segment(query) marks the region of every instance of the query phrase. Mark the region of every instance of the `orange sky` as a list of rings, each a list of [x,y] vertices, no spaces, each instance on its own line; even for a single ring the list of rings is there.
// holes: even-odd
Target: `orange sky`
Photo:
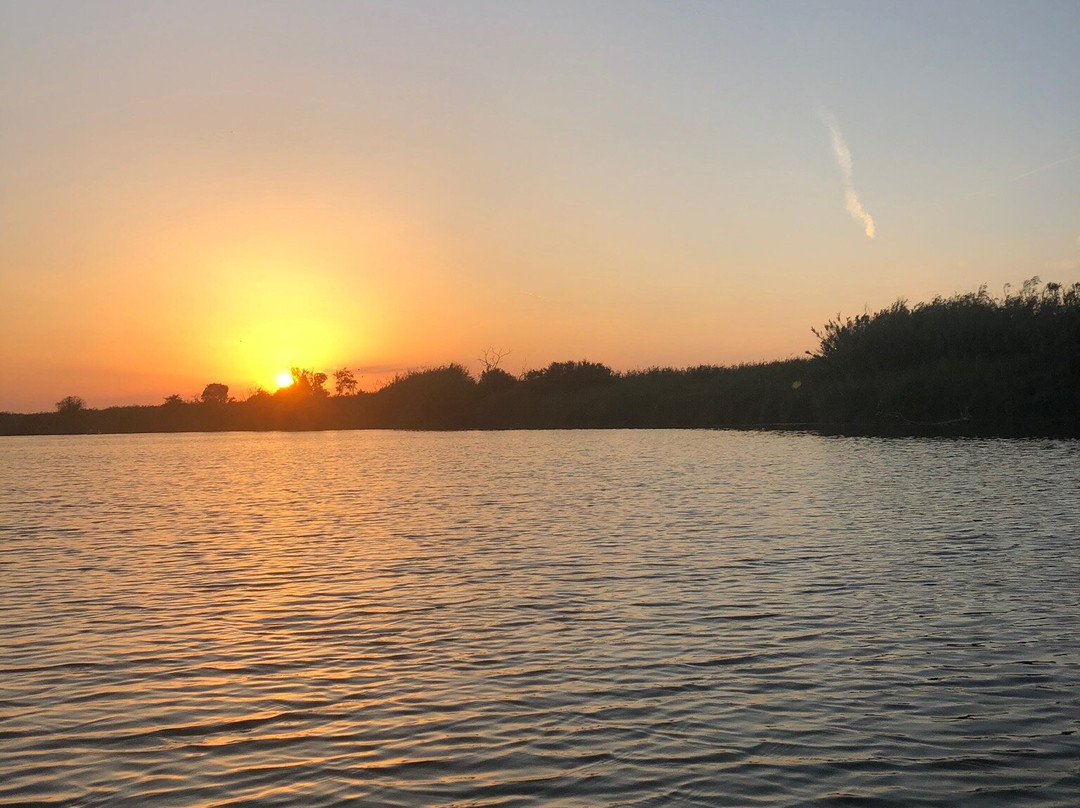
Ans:
[[[173,392],[189,397],[216,380],[243,396],[290,367],[355,368],[369,390],[394,370],[476,360],[487,346],[511,351],[502,366],[514,373],[558,360],[590,358],[619,368],[752,361],[798,355],[815,345],[810,328],[833,316],[990,284],[992,291],[1034,275],[1066,282],[1080,280],[1080,113],[1075,103],[1080,63],[1077,6],[972,6],[917,12],[827,3],[783,5],[525,4],[142,4],[0,4],[0,410],[48,410],[62,395],[81,394],[91,406],[158,402]]]

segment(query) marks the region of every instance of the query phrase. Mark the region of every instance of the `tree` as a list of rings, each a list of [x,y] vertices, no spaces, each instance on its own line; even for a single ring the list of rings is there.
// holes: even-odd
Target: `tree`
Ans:
[[[178,394],[173,394],[164,398],[164,406],[173,407],[181,406],[184,402],[182,397]]]
[[[479,387],[484,393],[489,393],[507,389],[515,385],[517,381],[512,375],[499,367],[502,360],[512,352],[510,351],[490,347],[483,350],[482,355],[478,358],[483,367],[479,380]]]
[[[482,372],[479,381],[479,386],[482,391],[489,393],[507,389],[512,387],[518,382],[512,375],[498,367],[489,367]]]
[[[85,401],[80,396],[67,396],[56,403],[56,411],[63,414],[71,414],[79,412],[85,409]]]
[[[570,362],[553,362],[546,369],[529,371],[523,376],[523,380],[534,389],[544,393],[562,392],[567,393],[607,384],[616,381],[618,376],[612,369],[602,364],[585,361]]]
[[[483,350],[482,355],[478,358],[483,366],[483,373],[490,371],[499,369],[499,366],[502,360],[512,352],[509,350],[503,350],[490,347]]]
[[[200,397],[200,401],[204,404],[223,404],[229,401],[228,395],[229,389],[227,385],[219,383],[209,383],[204,389]]]
[[[329,377],[324,373],[294,367],[289,370],[294,383],[284,390],[289,394],[304,397],[317,396],[324,397],[329,395],[323,386]]]
[[[342,368],[333,372],[335,383],[335,394],[338,396],[351,395],[355,395],[358,389],[358,383],[354,375],[350,369]]]

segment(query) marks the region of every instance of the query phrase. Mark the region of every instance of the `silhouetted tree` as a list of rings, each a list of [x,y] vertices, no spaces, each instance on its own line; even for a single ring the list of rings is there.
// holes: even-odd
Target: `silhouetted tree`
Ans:
[[[209,383],[204,389],[200,396],[200,401],[204,404],[223,404],[229,401],[228,395],[229,389],[227,385],[219,383]]]
[[[85,400],[78,396],[66,396],[55,404],[58,413],[69,414],[78,412],[85,409]]]
[[[342,368],[333,372],[335,383],[335,392],[336,396],[352,395],[356,394],[358,387],[358,383],[354,375],[350,369],[346,368]]]
[[[820,384],[814,398],[818,417],[844,422],[864,422],[885,417],[908,422],[935,425],[972,419],[1003,420],[1073,418],[1080,407],[1080,283],[1067,287],[1051,282],[1041,289],[1038,277],[1025,281],[1018,293],[1006,288],[1003,299],[992,298],[983,285],[980,290],[910,306],[902,299],[886,309],[842,320],[839,316],[817,331],[820,349],[813,357]]]
[[[324,373],[293,367],[290,371],[293,380],[293,384],[283,390],[289,395],[303,397],[317,396],[325,398],[328,394],[323,386],[329,377]]]
[[[503,370],[499,366],[503,358],[509,355],[510,351],[497,349],[488,347],[478,359],[483,367],[478,383],[481,392],[488,394],[507,389],[514,386],[517,380],[510,374]]]
[[[529,371],[523,376],[523,381],[533,388],[545,392],[572,392],[610,383],[618,378],[612,369],[602,364],[585,361],[572,362],[553,362],[546,369]]]
[[[820,330],[812,329],[820,344],[815,357],[832,371],[849,374],[883,373],[940,361],[963,362],[1014,355],[1069,357],[1075,352],[1080,322],[1080,283],[1068,288],[1051,282],[1040,291],[1038,277],[1025,281],[1020,291],[998,300],[988,294],[985,285],[976,292],[936,299],[910,307],[903,299],[877,313],[830,321]]]
[[[377,397],[386,408],[385,413],[391,424],[423,428],[453,428],[461,425],[476,391],[476,383],[463,365],[452,363],[442,367],[420,371],[414,371],[398,376],[378,392]]]
[[[931,434],[1080,434],[1080,284],[1065,285],[1031,280],[995,299],[985,289],[913,305],[903,300],[877,312],[829,322],[817,332],[821,347],[810,357],[734,367],[656,368],[619,373],[592,362],[558,362],[515,378],[498,367],[504,353],[488,350],[480,360],[484,368],[478,381],[457,364],[404,374],[376,393],[337,400],[326,399],[326,374],[293,368],[294,384],[272,395],[258,392],[245,402],[225,407],[197,407],[194,402],[229,402],[227,386],[213,383],[190,403],[170,395],[163,407],[123,407],[89,411],[77,395],[57,402],[57,410],[68,415],[0,413],[0,434],[36,434],[52,432],[255,429],[400,428],[418,429],[778,426],[856,429],[884,435],[916,429]],[[349,376],[333,374],[338,395],[347,393]]]
[[[483,366],[483,372],[499,368],[502,359],[509,355],[512,351],[497,349],[489,347],[483,351],[479,360]]]
[[[175,407],[184,404],[183,398],[178,394],[174,394],[167,396],[164,400],[164,406]]]
[[[484,370],[479,379],[479,386],[482,392],[486,393],[490,393],[508,389],[516,385],[517,381],[511,374],[497,367],[491,367]]]

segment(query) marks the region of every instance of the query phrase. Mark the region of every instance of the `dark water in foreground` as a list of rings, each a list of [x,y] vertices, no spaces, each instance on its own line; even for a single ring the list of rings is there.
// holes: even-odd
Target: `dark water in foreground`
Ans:
[[[1080,802],[1080,442],[843,439],[796,434],[672,432],[349,433],[49,437],[0,439],[0,804],[207,806],[274,805],[500,806],[833,805],[1077,806]]]

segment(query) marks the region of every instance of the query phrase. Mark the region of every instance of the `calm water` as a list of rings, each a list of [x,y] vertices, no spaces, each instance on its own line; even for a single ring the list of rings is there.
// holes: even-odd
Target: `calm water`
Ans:
[[[1080,442],[847,439],[796,434],[650,431],[425,434],[376,432],[0,438],[0,804],[215,806],[265,805],[482,806],[852,805],[1063,806],[1080,805]]]

